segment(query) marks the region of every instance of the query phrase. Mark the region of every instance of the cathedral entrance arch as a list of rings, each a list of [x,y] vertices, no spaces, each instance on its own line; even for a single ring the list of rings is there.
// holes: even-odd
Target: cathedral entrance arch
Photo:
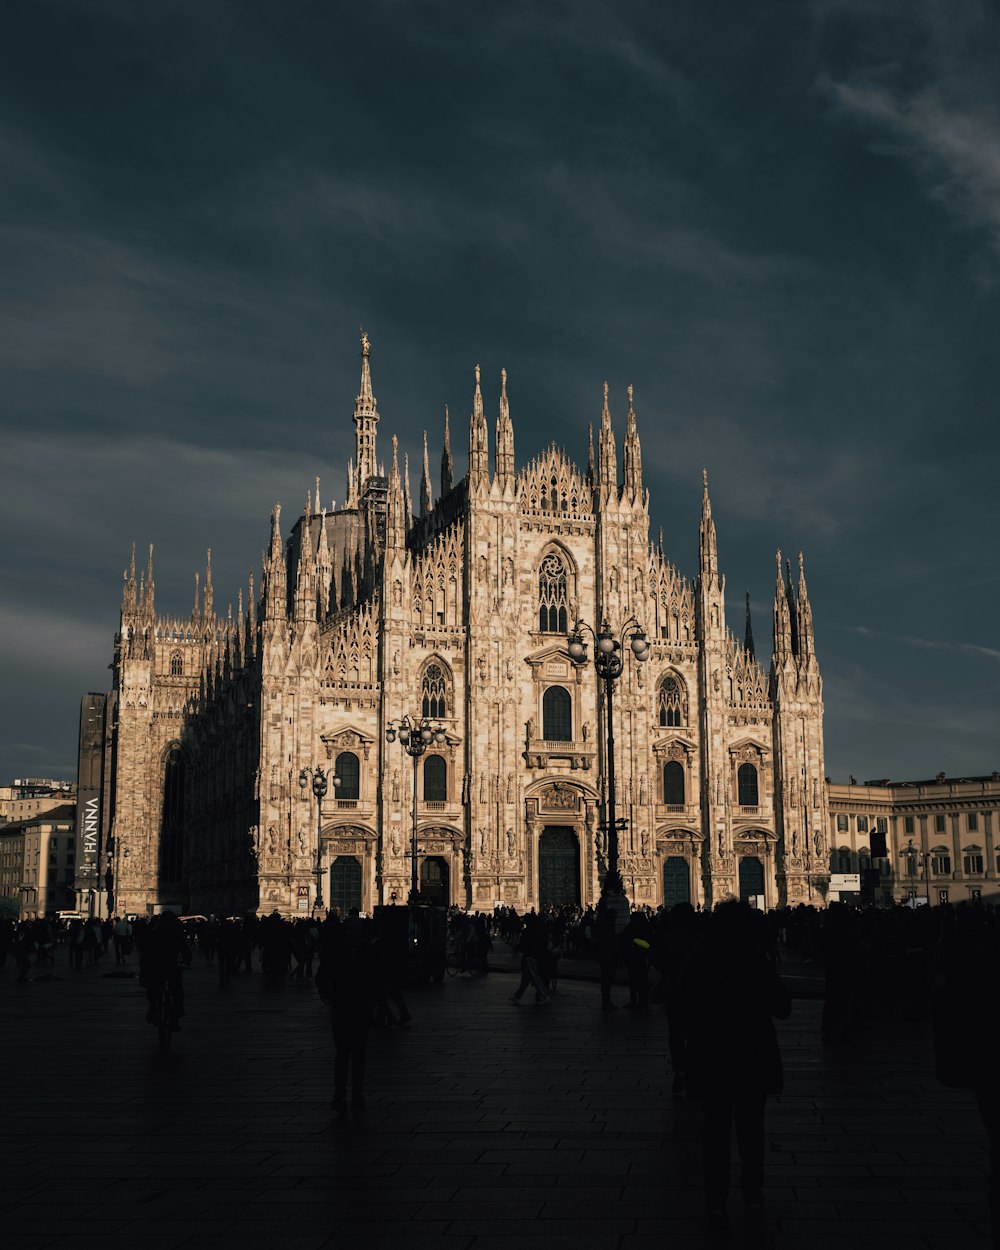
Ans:
[[[580,905],[580,850],[577,835],[572,828],[564,826],[546,826],[540,836],[538,848],[538,867],[539,881],[538,894],[540,910],[551,906]]]
[[[670,856],[665,859],[663,867],[663,903],[668,909],[680,903],[691,903],[690,867],[687,859],[681,856]]]
[[[741,900],[745,901],[765,894],[763,864],[758,856],[741,856],[739,863],[739,895]]]
[[[450,872],[447,860],[439,855],[424,858],[420,866],[419,894],[423,902],[447,908],[450,901]]]
[[[356,908],[360,911],[362,906],[362,867],[357,858],[351,855],[339,855],[330,866],[330,909],[339,908],[341,916],[347,916],[351,909]]]

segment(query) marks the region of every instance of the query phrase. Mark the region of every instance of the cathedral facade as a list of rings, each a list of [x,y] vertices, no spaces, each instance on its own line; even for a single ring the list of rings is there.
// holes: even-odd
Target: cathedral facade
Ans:
[[[223,615],[216,611],[210,561],[189,617],[157,615],[152,560],[137,580],[134,555],[125,577],[109,716],[112,758],[104,793],[110,904],[116,912],[312,912],[316,902],[365,910],[408,897],[414,852],[423,897],[474,909],[596,903],[607,861],[607,723],[602,689],[592,662],[574,663],[567,641],[577,619],[617,631],[634,619],[649,638],[650,658],[640,665],[628,652],[613,700],[620,871],[633,904],[712,903],[735,893],[767,905],[823,900],[828,874],[821,681],[801,555],[796,579],[778,557],[770,668],[757,660],[748,613],[743,641],[728,630],[707,477],[702,501],[697,575],[689,582],[652,541],[631,386],[620,467],[606,386],[597,443],[583,472],[555,445],[518,470],[504,372],[492,454],[478,366],[469,429],[469,473],[455,481],[447,417],[437,499],[425,443],[418,502],[393,440],[388,474],[377,461],[378,412],[365,336],[355,409],[356,445],[344,506],[323,508],[318,487],[286,536],[276,505],[260,582]],[[427,717],[442,729],[416,762],[385,735],[389,724]],[[304,771],[318,768],[338,780],[318,802]]]

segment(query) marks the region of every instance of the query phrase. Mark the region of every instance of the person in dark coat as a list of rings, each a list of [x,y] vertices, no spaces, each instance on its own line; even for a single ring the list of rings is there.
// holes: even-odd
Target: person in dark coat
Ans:
[[[346,1114],[348,1079],[351,1084],[353,1105],[357,1110],[365,1105],[364,1088],[368,1035],[377,992],[378,975],[372,943],[363,922],[343,923],[331,917],[320,928],[320,965],[316,977],[316,986],[322,1000],[330,1009],[335,1051],[334,1064],[334,1094],[330,1105],[338,1115]]]
[[[773,1018],[788,1018],[791,1000],[768,956],[763,918],[744,904],[733,899],[719,905],[708,922],[705,945],[693,962],[684,992],[687,1029],[685,1087],[703,1108],[703,1164],[707,1205],[713,1226],[724,1227],[728,1224],[726,1206],[730,1184],[730,1140],[734,1120],[741,1163],[741,1180],[745,1206],[749,1212],[763,1209],[764,1113],[767,1095],[782,1092],[783,1072]]]
[[[955,913],[946,915],[931,996],[936,1075],[943,1085],[973,1091],[989,1143],[991,1170],[988,1186],[993,1246],[1000,1248],[1000,1079],[996,1059],[1000,1038],[1000,1000],[993,990],[1000,961],[1000,928],[995,911],[963,903]]]

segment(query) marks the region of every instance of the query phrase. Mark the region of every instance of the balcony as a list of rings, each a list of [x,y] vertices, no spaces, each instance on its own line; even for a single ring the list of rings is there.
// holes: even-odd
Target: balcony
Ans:
[[[761,809],[759,805],[741,805],[739,808],[739,814],[742,816],[755,817],[761,815]]]
[[[336,808],[339,810],[356,810],[359,805],[359,799],[336,799]]]
[[[547,740],[539,738],[531,738],[527,742],[523,755],[529,769],[545,769],[552,763],[568,764],[574,770],[589,770],[593,767],[596,755],[595,743],[585,739],[579,740]]]
[[[444,811],[449,806],[446,801],[430,800],[424,800],[422,803],[422,807],[429,811]]]

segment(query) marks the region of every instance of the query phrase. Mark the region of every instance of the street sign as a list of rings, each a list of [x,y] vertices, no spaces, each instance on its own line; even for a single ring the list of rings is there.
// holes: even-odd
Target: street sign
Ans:
[[[843,892],[861,891],[861,873],[833,873],[830,877],[829,890]]]

